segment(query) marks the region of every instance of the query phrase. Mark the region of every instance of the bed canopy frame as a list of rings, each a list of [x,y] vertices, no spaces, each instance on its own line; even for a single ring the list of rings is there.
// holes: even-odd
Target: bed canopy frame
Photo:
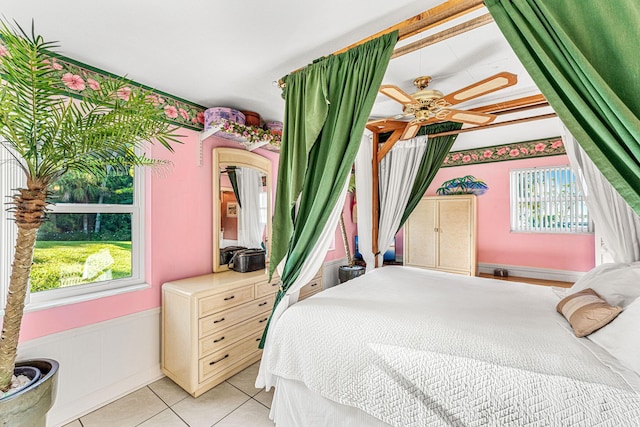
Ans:
[[[483,0],[450,0],[429,10],[423,12],[333,53],[335,55],[345,52],[368,41],[396,30],[398,31],[398,41],[403,40],[411,37],[477,10],[484,6]],[[390,119],[370,121],[366,127],[373,133],[372,142],[372,249],[374,254],[378,254],[379,212],[378,179],[379,165],[382,160],[400,139],[408,122]],[[491,15],[487,13],[432,35],[398,48],[394,49],[391,59],[396,58],[493,22]],[[482,106],[469,111],[499,115],[535,109],[550,106],[542,94],[538,94],[504,102]],[[432,137],[459,134],[492,127],[497,127],[556,117],[556,113],[549,113],[512,120],[475,126],[457,130],[426,135]],[[390,133],[389,138],[380,147],[380,137],[381,133]],[[375,268],[378,268],[378,258],[376,257]],[[279,85],[283,87],[282,80]]]

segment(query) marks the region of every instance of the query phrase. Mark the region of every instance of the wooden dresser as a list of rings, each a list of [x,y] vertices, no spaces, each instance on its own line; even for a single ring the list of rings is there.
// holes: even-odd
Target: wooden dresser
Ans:
[[[197,397],[260,359],[262,351],[257,347],[274,303],[278,280],[268,283],[266,274],[262,271],[243,273],[228,271],[167,282],[162,288],[162,371],[170,378],[193,396]],[[300,291],[300,300],[322,290],[322,277],[320,273]]]

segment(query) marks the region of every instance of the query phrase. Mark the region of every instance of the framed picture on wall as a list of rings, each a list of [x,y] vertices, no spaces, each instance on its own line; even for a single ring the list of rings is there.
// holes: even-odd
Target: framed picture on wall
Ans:
[[[229,217],[237,217],[237,203],[232,202],[228,202],[227,204],[226,211],[226,216]]]

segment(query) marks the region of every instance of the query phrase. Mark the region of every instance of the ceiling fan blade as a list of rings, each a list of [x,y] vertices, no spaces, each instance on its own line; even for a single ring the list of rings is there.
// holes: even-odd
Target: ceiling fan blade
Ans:
[[[436,116],[442,121],[451,121],[476,125],[482,125],[490,123],[498,117],[493,114],[483,113],[461,110],[451,110],[447,109],[445,110],[441,110]]]
[[[411,96],[394,85],[381,85],[379,92],[387,96],[404,105],[411,104],[416,104],[419,102]]]
[[[447,95],[442,98],[451,105],[457,104],[513,85],[517,84],[517,76],[514,74],[506,72],[502,72],[480,81]]]
[[[408,122],[399,140],[403,140],[410,139],[414,137],[415,137],[423,123],[421,121],[415,120],[411,120],[413,121]]]

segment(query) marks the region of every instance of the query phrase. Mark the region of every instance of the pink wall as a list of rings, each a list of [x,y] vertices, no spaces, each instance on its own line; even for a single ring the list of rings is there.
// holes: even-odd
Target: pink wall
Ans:
[[[478,215],[478,262],[483,263],[519,266],[583,272],[587,271],[594,267],[595,258],[594,236],[590,234],[552,234],[518,233],[510,231],[510,170],[514,169],[568,164],[568,157],[558,156],[445,168],[440,169],[425,195],[434,195],[443,182],[458,177],[472,175],[488,184],[489,190],[477,199]]]
[[[183,144],[176,145],[174,154],[158,146],[151,147],[151,156],[168,160],[173,164],[169,167],[159,171],[147,171],[147,182],[145,230],[146,238],[145,245],[146,281],[152,286],[147,289],[44,310],[26,313],[23,319],[21,334],[21,342],[66,330],[88,325],[160,306],[162,284],[171,280],[210,273],[212,269],[212,168],[211,151],[213,147],[222,146],[242,149],[238,144],[214,137],[205,139],[203,149],[203,165],[198,167],[198,148],[199,132],[183,129]],[[279,154],[257,148],[255,152],[272,160],[273,183],[275,188]],[[336,231],[336,250],[328,253],[326,260],[337,259],[345,254]]]

